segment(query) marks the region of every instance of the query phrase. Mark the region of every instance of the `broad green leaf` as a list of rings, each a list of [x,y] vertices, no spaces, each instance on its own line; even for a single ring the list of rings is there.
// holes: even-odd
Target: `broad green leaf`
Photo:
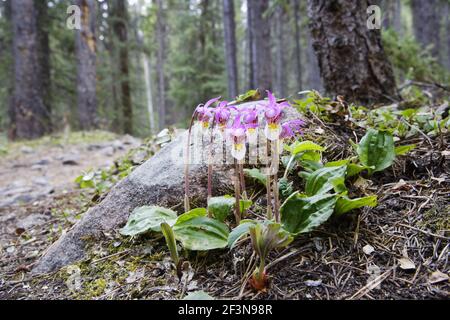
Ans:
[[[228,238],[228,246],[231,250],[235,245],[236,243],[246,235],[249,233],[249,228],[257,223],[256,221],[252,220],[242,220],[239,226],[238,226],[231,231]]]
[[[296,155],[302,152],[311,151],[319,151],[321,152],[325,150],[323,147],[310,141],[298,142],[298,141],[289,146],[285,146],[285,150],[289,152],[293,155]]]
[[[163,234],[165,238],[171,257],[176,266],[178,266],[179,262],[179,257],[174,233],[170,225],[166,223],[162,223],[160,226]]]
[[[207,210],[204,208],[198,208],[191,210],[179,216],[177,220],[176,219],[176,223],[181,223],[187,220],[189,220],[198,217],[203,217],[207,216]]]
[[[347,165],[350,163],[350,159],[344,159],[342,160],[326,162],[325,167],[338,167],[342,166]]]
[[[329,162],[324,166],[327,167],[338,167],[340,166],[347,165],[347,168],[346,177],[352,177],[357,175],[361,172],[366,169],[371,169],[368,167],[359,165],[359,164],[350,163],[351,159],[345,159],[343,160]]]
[[[145,233],[150,231],[161,232],[160,224],[165,222],[169,225],[174,225],[177,219],[177,213],[171,210],[162,207],[154,206],[146,206],[135,209],[129,218],[127,223],[125,227],[120,230],[120,233],[125,236],[134,236]]]
[[[198,216],[192,215],[190,216],[186,216],[182,219],[177,221],[173,228],[176,239],[180,241],[185,249],[195,251],[205,251],[227,247],[229,232],[227,225],[219,221],[203,216]]]
[[[340,216],[341,215],[346,213],[352,210],[367,206],[370,207],[376,207],[377,205],[377,196],[370,196],[362,198],[352,199],[350,199],[346,196],[342,196],[344,197],[339,197],[339,198],[336,203],[335,210],[336,215]]]
[[[208,300],[215,300],[214,298],[207,293],[203,291],[194,291],[196,292],[191,292],[182,300],[191,300],[195,301]]]
[[[411,151],[416,148],[416,144],[411,144],[413,145],[409,145],[399,146],[395,148],[395,154],[398,156],[405,155]]]
[[[309,232],[329,219],[333,213],[336,202],[336,196],[327,194],[323,194],[310,197],[303,196],[298,193],[295,193],[285,201],[281,208],[281,218],[284,229],[285,229],[295,235]]]
[[[265,174],[263,174],[259,169],[253,168],[255,169],[244,169],[245,174],[250,177],[261,183],[261,184],[265,186],[267,182],[267,178]]]
[[[317,163],[320,163],[321,161],[321,155],[319,152],[313,151],[307,151],[300,155],[300,162],[309,161]]]
[[[368,169],[372,169],[375,167],[368,167],[357,164],[352,164],[352,163],[347,166],[347,177],[352,177],[357,175],[363,171],[364,170]]]
[[[216,219],[223,222],[233,210],[236,200],[234,197],[228,196],[223,196],[221,197],[216,197],[209,199],[208,204],[208,212]]]
[[[347,166],[341,166],[339,167],[325,167],[318,170],[312,173],[307,179],[305,188],[305,192],[308,196],[312,196],[318,194],[322,194],[326,193],[334,188],[333,181],[338,178],[344,178],[346,172]]]
[[[374,169],[369,169],[373,172],[381,171],[391,166],[395,159],[395,153],[394,140],[392,134],[386,132],[373,129],[369,129],[365,136],[361,140],[357,148],[357,153],[362,164],[367,167],[374,167]]]
[[[240,200],[240,212],[242,213],[247,210],[252,206],[253,202],[250,200]]]

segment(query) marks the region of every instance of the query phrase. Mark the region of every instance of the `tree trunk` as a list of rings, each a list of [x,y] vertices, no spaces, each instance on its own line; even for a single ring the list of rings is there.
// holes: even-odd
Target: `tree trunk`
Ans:
[[[275,16],[276,16],[275,23],[276,42],[277,42],[275,54],[276,54],[275,63],[276,67],[275,74],[275,80],[276,84],[275,89],[277,95],[281,97],[285,97],[287,89],[287,83],[286,58],[286,48],[287,48],[285,36],[286,32],[285,28],[286,14],[285,10],[282,4],[277,6]]]
[[[14,81],[9,81],[7,85],[7,90],[12,94],[9,94],[6,102],[7,104],[7,114],[9,122],[9,126],[7,135],[8,139],[13,140],[15,139],[16,132],[15,107],[13,102],[14,98]],[[4,39],[0,45],[1,55],[4,56],[6,62],[6,57],[13,57],[13,46],[12,37]],[[6,0],[3,4],[2,12],[6,20],[7,25],[8,29],[8,33],[12,34],[11,11],[11,0]],[[11,79],[13,79],[14,73],[14,67],[10,62],[7,69],[8,74],[7,76]]]
[[[251,26],[253,38],[253,44],[252,48],[254,72],[255,76],[255,84],[261,91],[272,90],[272,63],[270,37],[270,29],[269,18],[267,14],[269,7],[269,0],[248,0],[249,6],[251,8],[252,20]]]
[[[226,62],[227,66],[228,86],[229,97],[231,100],[238,96],[238,74],[237,59],[236,36],[236,28],[235,17],[234,0],[223,0],[223,12],[224,30],[225,50]]]
[[[80,129],[84,130],[90,130],[96,128],[98,124],[97,115],[96,79],[96,0],[77,0],[76,3],[81,9],[82,16],[81,19],[81,30],[77,30],[76,35],[77,76],[77,102]]]
[[[50,115],[44,103],[43,89],[41,78],[42,66],[40,66],[39,51],[39,47],[38,24],[37,19],[38,15],[34,0],[15,0],[11,2],[12,15],[13,37],[14,73],[14,91],[13,100],[14,110],[11,120],[11,130],[13,138],[24,139],[31,139],[40,137],[49,131],[50,127]]]
[[[302,65],[302,59],[301,36],[301,28],[300,30],[301,23],[300,4],[300,0],[293,0],[294,21],[295,35],[295,47],[296,69],[296,75],[298,90],[302,90],[303,86],[303,81],[302,76],[303,78]]]
[[[158,111],[159,125],[159,129],[162,130],[166,127],[166,89],[165,66],[165,58],[166,54],[165,35],[166,32],[165,27],[165,14],[162,0],[156,0],[157,10],[156,34],[158,46],[157,51],[157,76],[158,80],[157,89]]]
[[[413,15],[413,23],[414,33],[417,41],[424,47],[432,46],[431,52],[433,56],[437,58],[439,56],[440,46],[440,23],[439,4],[440,0],[411,0],[411,4]]]
[[[366,11],[369,5],[368,1],[336,0],[308,0],[308,11],[310,18],[310,27],[313,40],[313,46],[318,58],[321,73],[326,91],[332,95],[343,95],[347,100],[367,104],[388,101],[399,98],[396,88],[392,67],[384,51],[381,41],[381,34],[379,30],[371,30],[367,28],[367,15]]]
[[[307,60],[307,67],[308,73],[307,71],[308,87],[304,89],[313,89],[322,92],[323,90],[323,84],[320,72],[317,56],[312,45],[311,33],[309,29],[306,32],[306,40],[307,50],[306,54]]]
[[[444,15],[446,18],[444,27],[447,32],[446,33],[446,48],[447,46],[446,56],[444,53],[444,64],[449,72],[450,72],[450,23],[450,3],[448,2],[446,3],[445,4],[445,8]]]
[[[42,92],[45,105],[50,115],[51,112],[51,77],[50,72],[51,68],[50,63],[49,30],[50,24],[50,20],[48,14],[48,4],[46,0],[34,0],[37,12],[37,19],[38,41],[38,52],[41,80]]]
[[[123,129],[126,134],[133,134],[133,115],[129,75],[129,63],[128,40],[128,30],[129,20],[128,9],[126,0],[115,0],[113,3],[115,23],[114,24],[114,31],[119,43],[119,57],[120,73],[121,95],[121,99],[123,111]]]
[[[246,35],[247,39],[248,63],[248,79],[249,89],[255,89],[256,87],[255,75],[253,59],[254,38],[253,31],[253,8],[251,4],[250,3],[251,0],[247,0],[246,5],[247,3],[247,30]]]

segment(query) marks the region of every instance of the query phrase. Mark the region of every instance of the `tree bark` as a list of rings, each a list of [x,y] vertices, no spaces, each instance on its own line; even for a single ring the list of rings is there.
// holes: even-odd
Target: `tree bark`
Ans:
[[[38,24],[37,19],[38,13],[33,0],[11,0],[13,35],[14,75],[14,88],[13,101],[14,111],[11,115],[11,134],[13,138],[24,139],[32,139],[40,137],[49,132],[50,126],[50,115],[44,103],[43,89],[41,78],[42,66],[40,66]]]
[[[238,94],[238,75],[237,58],[236,35],[235,11],[234,6],[234,0],[223,0],[223,14],[224,28],[225,50],[226,62],[227,66],[228,86],[229,99],[234,99]]]
[[[131,93],[129,75],[129,63],[128,40],[128,30],[129,20],[128,9],[126,0],[116,0],[113,2],[114,14],[114,31],[119,43],[119,55],[120,73],[121,95],[121,99],[123,111],[123,128],[125,134],[133,134],[133,113],[131,97]]]
[[[295,35],[295,47],[296,69],[296,75],[298,90],[302,90],[303,86],[303,82],[302,59],[301,36],[301,28],[300,30],[301,23],[300,4],[300,0],[293,0],[294,21]]]
[[[269,18],[267,14],[269,7],[269,0],[247,0],[251,11],[252,18],[251,25],[253,40],[253,44],[252,48],[255,84],[261,91],[272,90],[272,62],[270,36],[270,27]]]
[[[79,121],[79,125],[82,130],[89,130],[94,129],[98,126],[97,112],[96,79],[96,0],[77,0],[76,3],[81,9],[81,30],[77,30],[75,39],[76,43],[77,69],[77,102]]]
[[[287,89],[287,83],[286,58],[286,52],[287,47],[285,34],[286,34],[285,26],[286,14],[285,10],[282,4],[277,6],[275,15],[276,17],[275,22],[275,26],[276,40],[277,44],[275,54],[276,54],[275,63],[276,67],[275,74],[275,82],[276,84],[275,89],[277,95],[281,97],[285,97]]]
[[[411,6],[413,14],[413,28],[416,39],[424,48],[432,45],[431,52],[434,57],[439,57],[440,45],[440,23],[439,4],[440,0],[429,0],[425,1],[421,0],[411,0]]]
[[[158,80],[157,87],[158,112],[159,124],[159,130],[163,130],[166,126],[166,88],[165,65],[166,48],[165,37],[166,32],[165,27],[165,14],[162,0],[156,0],[157,11],[156,34],[158,46],[157,51],[157,76]]]
[[[307,71],[308,87],[304,89],[313,89],[322,92],[323,90],[323,83],[320,72],[318,60],[317,56],[312,45],[311,33],[310,30],[306,30],[306,38],[307,50],[306,54],[307,60],[307,67],[308,73]]]
[[[246,5],[247,3],[247,30],[246,34],[247,38],[247,43],[248,49],[247,47],[248,55],[248,79],[249,89],[255,89],[256,85],[253,56],[254,41],[253,30],[253,8],[250,2],[252,0],[247,0]]]
[[[38,41],[38,52],[41,80],[42,91],[45,107],[46,105],[49,115],[51,112],[51,77],[50,54],[49,35],[50,21],[48,13],[48,2],[45,0],[34,0],[37,12],[37,19]]]
[[[347,100],[366,104],[389,101],[399,98],[395,83],[392,67],[382,47],[380,30],[371,30],[367,28],[367,21],[368,17],[366,11],[369,5],[369,1],[335,0],[308,0],[308,11],[310,19],[310,28],[313,40],[313,46],[318,58],[321,73],[326,90],[330,95],[343,95]]]

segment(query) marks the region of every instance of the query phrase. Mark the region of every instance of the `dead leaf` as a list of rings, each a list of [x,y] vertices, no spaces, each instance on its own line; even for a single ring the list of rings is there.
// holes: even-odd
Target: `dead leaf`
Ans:
[[[434,284],[450,280],[448,275],[443,273],[438,270],[434,272],[429,276],[428,280],[430,284]]]
[[[400,263],[400,268],[404,270],[412,270],[416,269],[416,267],[413,261],[407,257],[403,257],[399,259],[398,258],[399,265]]]
[[[375,248],[374,250],[374,247],[368,244],[369,245],[364,246],[363,248],[363,252],[367,255],[369,255],[374,252]]]
[[[400,180],[394,185],[392,189],[397,190],[402,188],[408,184],[402,179]]]

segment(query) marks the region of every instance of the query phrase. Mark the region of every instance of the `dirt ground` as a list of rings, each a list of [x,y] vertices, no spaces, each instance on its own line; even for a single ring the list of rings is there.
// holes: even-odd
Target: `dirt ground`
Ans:
[[[13,181],[25,181],[22,186],[38,192],[35,180],[44,176],[54,190],[29,201],[0,206],[0,299],[181,299],[190,291],[203,290],[215,298],[230,299],[448,299],[450,291],[448,258],[450,243],[450,174],[449,161],[439,139],[430,141],[416,138],[417,148],[410,156],[400,158],[391,169],[372,178],[369,183],[357,186],[379,195],[379,206],[373,209],[367,208],[338,220],[332,220],[313,233],[299,238],[286,250],[271,253],[268,271],[271,277],[271,289],[267,292],[257,293],[248,288],[247,281],[256,264],[249,242],[244,240],[233,250],[216,251],[210,254],[192,253],[184,257],[191,262],[185,269],[181,281],[176,277],[162,239],[149,235],[133,239],[121,237],[118,233],[104,234],[102,240],[89,242],[89,256],[83,261],[50,275],[33,277],[29,272],[32,265],[48,246],[73,225],[92,203],[92,191],[77,190],[73,182],[74,178],[89,167],[100,167],[123,155],[132,145],[123,143],[124,149],[115,151],[113,155],[104,148],[94,148],[92,143],[77,143],[62,147],[36,147],[31,155],[24,149],[0,159],[1,189],[7,189]],[[34,170],[32,163],[42,158],[51,158],[53,165],[41,170]],[[66,155],[68,151],[81,157],[75,159],[76,165],[63,165],[61,156]],[[338,145],[328,151],[328,158],[344,151]],[[3,203],[9,197],[1,192]],[[256,205],[251,212],[257,215],[258,209]],[[114,142],[109,141],[101,143],[110,146]]]

